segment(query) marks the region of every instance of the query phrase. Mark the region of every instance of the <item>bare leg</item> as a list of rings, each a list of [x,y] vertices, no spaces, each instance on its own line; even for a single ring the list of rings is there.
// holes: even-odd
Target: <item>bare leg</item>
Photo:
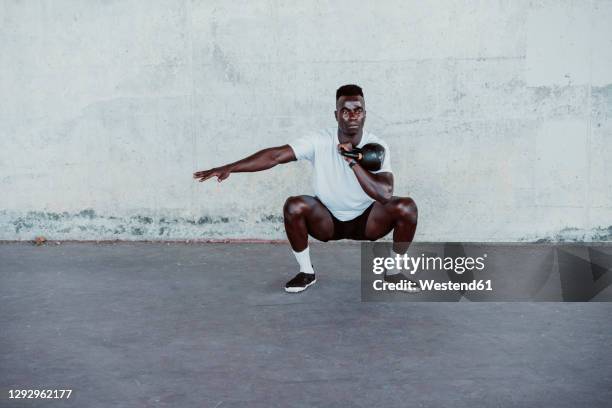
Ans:
[[[393,248],[394,252],[401,254],[406,252],[415,235],[418,216],[418,211],[414,200],[408,197],[394,197],[386,204],[375,202],[367,221],[365,234],[367,238],[372,241],[377,240],[383,237],[393,230]]]
[[[333,221],[329,210],[322,204],[312,196],[303,195],[290,197],[286,201],[283,209],[284,213],[284,221],[286,233],[292,248],[296,252],[302,252],[308,245],[308,234],[321,241],[327,241],[333,237]]]

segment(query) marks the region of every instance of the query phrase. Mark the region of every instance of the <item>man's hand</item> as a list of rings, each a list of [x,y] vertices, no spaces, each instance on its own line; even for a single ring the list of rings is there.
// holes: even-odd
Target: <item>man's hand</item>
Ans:
[[[217,181],[220,182],[228,178],[231,173],[230,167],[226,166],[221,166],[221,167],[210,169],[211,170],[199,171],[193,173],[193,179],[200,179],[197,181],[202,182],[213,177],[217,177]]]
[[[296,160],[295,154],[289,145],[284,145],[279,147],[267,148],[259,151],[241,160],[218,167],[203,171],[198,171],[193,174],[193,178],[197,179],[201,182],[213,177],[217,177],[217,181],[220,182],[228,178],[231,173],[254,172],[265,170],[273,167],[279,164],[283,164]]]
[[[347,143],[338,144],[338,152],[340,153],[343,151],[349,151],[353,150],[353,147],[351,142],[345,142]],[[344,160],[350,164],[352,163],[356,163],[356,160],[352,158],[344,156],[342,156]]]

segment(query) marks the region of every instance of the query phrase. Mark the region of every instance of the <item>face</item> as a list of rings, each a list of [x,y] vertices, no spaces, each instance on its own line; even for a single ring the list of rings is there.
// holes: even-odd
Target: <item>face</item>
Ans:
[[[358,134],[363,128],[366,116],[364,97],[358,96],[342,96],[337,100],[335,115],[339,128],[344,134],[351,135]]]

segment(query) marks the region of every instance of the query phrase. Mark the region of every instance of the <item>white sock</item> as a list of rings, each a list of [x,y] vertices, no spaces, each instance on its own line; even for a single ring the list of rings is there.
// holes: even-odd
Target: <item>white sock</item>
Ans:
[[[299,252],[293,252],[300,267],[300,272],[311,274],[315,274],[311,263],[309,251],[309,247],[306,247],[303,251]]]
[[[394,267],[386,271],[386,275],[389,276],[398,274],[402,271],[396,268],[396,264],[394,264]],[[403,254],[398,254],[391,248],[389,252],[390,254],[389,256],[395,260],[397,255],[399,255],[403,257]]]

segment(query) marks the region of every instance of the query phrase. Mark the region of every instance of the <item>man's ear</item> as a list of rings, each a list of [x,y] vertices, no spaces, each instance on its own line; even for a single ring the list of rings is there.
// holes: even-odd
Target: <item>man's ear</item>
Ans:
[[[337,122],[338,120],[338,112],[336,111],[334,111],[334,116],[336,120]]]

